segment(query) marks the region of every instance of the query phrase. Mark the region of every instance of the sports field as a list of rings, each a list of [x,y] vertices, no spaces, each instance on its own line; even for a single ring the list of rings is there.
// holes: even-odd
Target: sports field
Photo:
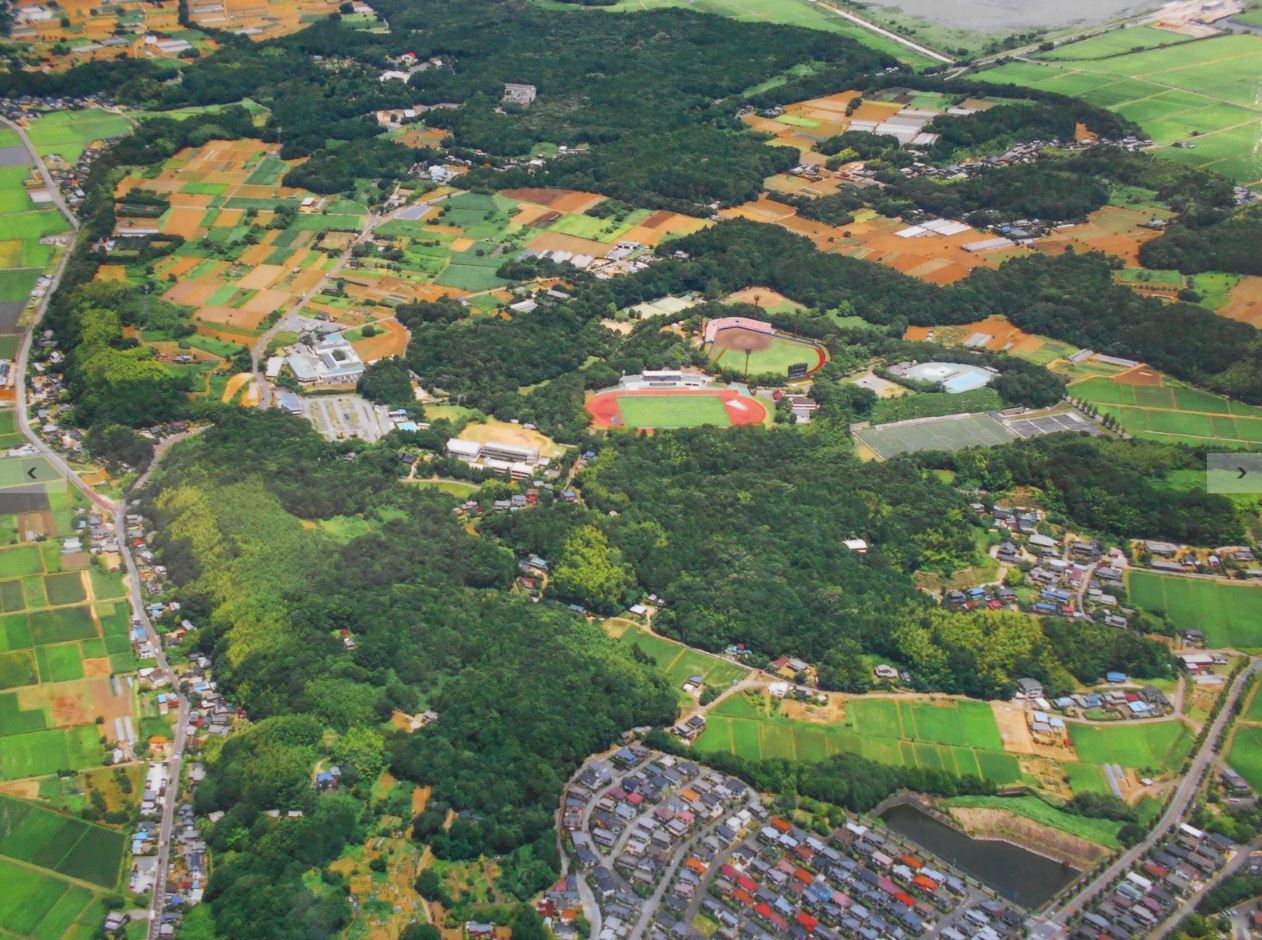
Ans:
[[[1078,722],[1069,722],[1070,738],[1081,761],[1096,764],[1117,764],[1124,767],[1150,771],[1156,774],[1176,772],[1191,749],[1195,736],[1180,720],[1157,722],[1099,724],[1089,725]]]
[[[1126,577],[1129,600],[1137,607],[1160,614],[1177,627],[1203,630],[1208,648],[1234,648],[1249,650],[1262,649],[1262,586],[1232,583],[1226,581],[1161,574],[1149,571],[1131,570]]]
[[[768,334],[736,327],[722,330],[716,335],[711,351],[712,360],[723,369],[733,369],[749,376],[769,374],[784,376],[791,366],[805,364],[807,374],[815,372],[827,362],[827,353],[822,347],[808,341],[782,333]]]
[[[613,390],[599,393],[587,400],[586,407],[597,427],[664,430],[707,425],[723,427],[734,425],[762,423],[766,419],[767,409],[761,402],[731,390],[689,390],[631,391]]]
[[[1017,782],[1022,778],[1016,757],[1005,752],[990,705],[965,700],[944,705],[873,698],[848,700],[842,721],[822,723],[787,717],[773,712],[768,704],[745,695],[734,695],[707,714],[707,728],[695,745],[700,752],[726,751],[751,759],[781,758],[814,763],[839,753],[856,753],[880,763],[931,768],[962,775],[982,776],[1000,786]]]
[[[1262,152],[1257,145],[1262,133],[1262,103],[1255,92],[1262,77],[1262,36],[1243,34],[1223,35],[1120,55],[1117,46],[1136,31],[1123,30],[1064,46],[1043,55],[1044,62],[1011,62],[979,74],[983,80],[1014,83],[1074,96],[1114,111],[1136,122],[1151,136],[1161,155],[1213,169],[1243,184],[1262,180]],[[1137,45],[1146,45],[1151,32],[1139,33]]]
[[[1101,413],[1114,417],[1125,430],[1136,436],[1159,440],[1226,447],[1255,449],[1262,444],[1262,408],[1244,404],[1198,389],[1172,384],[1145,385],[1127,384],[1109,378],[1095,377],[1071,384],[1070,395],[1095,405]]]
[[[627,620],[616,618],[605,623],[605,629],[623,645],[637,648],[652,658],[668,679],[673,689],[684,699],[681,687],[690,677],[700,675],[706,686],[722,689],[748,675],[751,671],[744,667],[657,635]]]
[[[892,424],[880,425],[855,432],[855,439],[880,459],[888,459],[903,453],[930,450],[955,450],[975,446],[991,446],[1011,443],[1017,436],[990,414],[979,413],[910,420]]]

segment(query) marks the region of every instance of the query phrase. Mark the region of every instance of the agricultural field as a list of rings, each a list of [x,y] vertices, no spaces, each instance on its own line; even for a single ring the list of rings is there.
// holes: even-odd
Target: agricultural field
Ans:
[[[677,390],[645,391],[627,391],[614,390],[598,393],[587,400],[586,407],[596,426],[602,428],[623,428],[631,430],[680,428],[707,425],[722,427],[734,425],[763,423],[769,415],[769,409],[757,400],[732,390],[692,391]]]
[[[225,0],[222,5],[200,6],[191,11],[190,17],[194,25],[209,29],[228,30],[248,35],[253,41],[261,41],[291,34],[338,12],[339,3],[334,0],[287,0],[259,4],[250,0]],[[375,24],[375,16],[370,24],[367,18],[351,13],[348,24],[361,27]]]
[[[1090,764],[1113,764],[1159,774],[1176,772],[1191,749],[1194,736],[1187,726],[1177,720],[1158,722],[1089,724],[1069,722],[1070,738],[1081,761]]]
[[[960,346],[969,341],[971,348],[980,348],[993,352],[1001,352],[1044,366],[1077,352],[1077,348],[1061,341],[1024,332],[1002,316],[992,316],[987,319],[964,324],[932,327],[908,326],[902,338],[909,341],[924,341],[950,347]]]
[[[818,722],[785,716],[762,696],[737,695],[727,699],[707,714],[707,728],[695,745],[699,752],[727,751],[751,759],[779,758],[817,762],[837,753],[855,752],[880,763],[927,767],[964,775],[982,776],[1000,786],[1020,782],[1021,774],[1017,758],[1005,751],[992,710],[986,703],[963,701],[942,705],[874,698],[847,700],[844,717],[840,721]]]
[[[1129,601],[1137,607],[1161,615],[1176,627],[1203,630],[1208,648],[1231,648],[1250,650],[1262,649],[1262,587],[1206,578],[1195,578],[1131,569],[1126,578]]]
[[[178,4],[172,0],[145,2],[141,0],[121,0],[108,4],[98,4],[85,0],[63,0],[56,9],[57,15],[45,21],[19,24],[6,37],[26,55],[33,57],[41,66],[58,72],[87,62],[126,57],[156,58],[167,65],[174,74],[178,54],[183,48],[177,41],[183,41],[202,52],[212,51],[216,45],[200,32],[184,28],[179,24]],[[178,43],[158,45],[144,42],[145,34],[159,33]]]
[[[1043,61],[1010,62],[979,74],[983,80],[1010,82],[1078,97],[1135,121],[1152,137],[1159,154],[1219,172],[1247,185],[1262,180],[1262,155],[1256,147],[1262,128],[1262,108],[1254,92],[1262,74],[1262,37],[1246,34],[1223,35],[1117,55],[1116,45],[1133,31],[1127,30],[1121,35],[1111,33],[1061,47],[1042,55]],[[1140,33],[1140,45],[1148,33]]]
[[[1235,732],[1227,759],[1228,764],[1245,778],[1255,790],[1262,789],[1262,726],[1254,724],[1241,724]]]
[[[1227,448],[1255,448],[1262,443],[1262,408],[1248,405],[1178,383],[1150,370],[1129,370],[1111,378],[1095,377],[1072,383],[1069,390],[1070,396],[1090,403],[1102,413],[1114,417],[1125,430],[1136,436],[1150,439]]]
[[[94,108],[75,111],[62,111],[46,113],[29,122],[27,134],[39,154],[54,164],[59,160],[66,165],[74,165],[91,143],[124,136],[130,132],[133,121],[122,114]]]
[[[131,743],[136,739],[133,690],[125,675],[138,667],[129,639],[129,614],[121,577],[108,573],[83,552],[63,552],[62,540],[74,533],[75,510],[82,499],[63,481],[45,485],[44,507],[0,518],[0,532],[7,543],[0,547],[0,782],[98,768],[104,763],[106,744]],[[16,482],[5,472],[0,486]],[[0,461],[5,470],[22,461]]]
[[[637,648],[652,658],[682,700],[690,700],[680,689],[690,676],[701,675],[706,686],[717,689],[723,689],[750,674],[749,669],[658,635],[626,619],[615,618],[605,622],[605,630],[623,645]]]
[[[43,182],[34,172],[29,155],[15,134],[8,132],[0,141],[0,332],[14,331],[21,312],[38,280],[51,266],[58,249],[48,240],[69,232],[69,224],[51,202],[36,203],[46,192]]]

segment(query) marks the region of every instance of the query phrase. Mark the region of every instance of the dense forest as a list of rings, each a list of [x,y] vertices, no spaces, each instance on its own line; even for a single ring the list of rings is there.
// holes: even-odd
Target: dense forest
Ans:
[[[1253,206],[1202,225],[1190,224],[1186,217],[1157,239],[1145,243],[1140,250],[1140,260],[1146,267],[1156,269],[1174,269],[1190,275],[1212,270],[1247,275],[1262,275],[1262,207]]]
[[[338,795],[319,796],[310,785],[311,766],[321,754],[341,763],[352,795],[388,765],[399,777],[433,787],[434,797],[471,814],[458,835],[433,846],[442,857],[501,856],[501,888],[525,899],[553,879],[557,863],[551,820],[562,783],[573,767],[632,725],[669,723],[675,714],[675,699],[663,681],[589,623],[557,605],[532,605],[505,593],[515,566],[508,550],[465,533],[450,513],[450,498],[398,487],[393,452],[327,444],[304,422],[274,414],[234,414],[172,455],[161,470],[161,486],[150,507],[160,531],[157,547],[191,613],[204,623],[195,645],[215,655],[222,684],[251,715],[253,727],[209,759],[211,774],[196,793],[198,811],[227,811],[210,835],[217,861],[208,894],[221,935],[241,936],[232,926],[251,922],[250,937],[305,937],[307,926],[278,913],[303,909],[323,919],[346,916],[341,896],[332,912],[303,884],[303,872],[338,855],[354,832],[363,808]],[[380,722],[393,709],[438,711],[439,721],[422,733],[382,735]],[[370,520],[369,532],[346,542],[320,523],[352,513]],[[269,822],[264,811],[303,809],[304,823]],[[307,832],[328,815],[338,821],[315,840]],[[343,648],[341,630],[356,638],[354,651]],[[266,905],[256,895],[261,878],[268,884]]]

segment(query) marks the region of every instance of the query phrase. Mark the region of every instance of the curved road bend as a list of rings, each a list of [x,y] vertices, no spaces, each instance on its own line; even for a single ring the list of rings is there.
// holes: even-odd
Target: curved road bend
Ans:
[[[116,540],[128,574],[130,600],[134,617],[143,627],[154,650],[158,670],[168,681],[171,691],[177,698],[177,723],[169,764],[169,781],[163,807],[158,846],[158,870],[150,907],[149,939],[158,938],[160,924],[159,917],[165,890],[170,840],[188,719],[188,701],[178,688],[178,681],[165,656],[161,640],[145,610],[140,579],[127,539],[125,519],[127,499],[117,504],[96,492],[69,464],[34,432],[30,424],[27,397],[26,376],[32,342],[52,297],[58,289],[71,251],[67,250],[56,268],[49,288],[37,307],[35,316],[23,337],[15,367],[16,412],[20,431],[42,456],[107,516],[113,516]],[[80,223],[66,208],[42,161],[22,129],[5,121],[19,133],[52,191],[59,207],[77,232]],[[145,480],[165,451],[159,450],[141,481]]]
[[[1262,659],[1254,659],[1239,674],[1228,691],[1222,705],[1188,771],[1181,780],[1165,812],[1146,837],[1123,854],[1064,904],[1031,923],[1030,936],[1038,940],[1062,936],[1070,919],[1084,910],[1091,900],[1112,882],[1131,869],[1173,826],[1184,818],[1199,787],[1205,771],[1215,757],[1215,746],[1233,715],[1234,707],[1249,678],[1262,669]]]

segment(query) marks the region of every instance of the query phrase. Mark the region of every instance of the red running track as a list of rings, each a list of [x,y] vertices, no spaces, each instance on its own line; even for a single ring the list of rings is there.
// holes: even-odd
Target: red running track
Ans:
[[[599,393],[588,399],[585,406],[596,427],[602,428],[621,427],[618,399],[625,396],[709,396],[722,398],[732,425],[763,424],[767,415],[765,406],[754,399],[729,389],[711,390],[659,389],[638,390],[613,390]],[[744,408],[732,408],[729,403],[739,400]]]

